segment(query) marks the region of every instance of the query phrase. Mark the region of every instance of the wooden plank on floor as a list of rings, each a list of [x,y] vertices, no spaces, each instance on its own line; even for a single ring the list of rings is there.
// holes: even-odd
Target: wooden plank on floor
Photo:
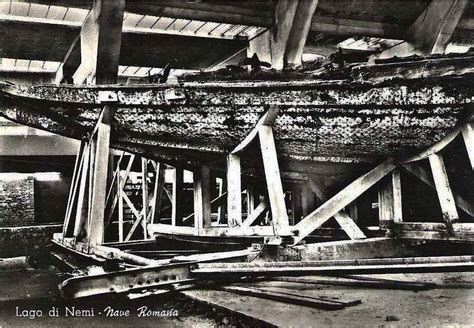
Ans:
[[[331,300],[318,299],[306,296],[292,294],[273,291],[264,290],[256,288],[252,288],[233,286],[220,287],[223,290],[238,294],[249,296],[253,296],[261,298],[274,300],[292,304],[302,305],[317,308],[328,310],[337,310],[342,309],[346,307],[346,305],[340,302],[335,302]]]
[[[305,284],[323,285],[344,286],[359,288],[390,289],[401,290],[409,290],[418,291],[436,288],[437,285],[433,283],[424,283],[376,278],[371,278],[365,279],[365,277],[358,276],[342,275],[344,276],[330,277],[313,277],[309,278],[291,277],[274,277],[270,280]]]
[[[239,275],[249,275],[266,276],[283,275],[287,276],[298,275],[308,275],[328,273],[347,274],[374,274],[397,273],[440,272],[469,272],[474,271],[474,267],[473,256],[442,256],[436,257],[395,258],[377,259],[340,260],[332,261],[311,261],[265,262],[259,263],[251,262],[229,263],[199,263],[196,268],[192,269],[192,274],[196,276],[207,276],[211,274],[218,276]]]

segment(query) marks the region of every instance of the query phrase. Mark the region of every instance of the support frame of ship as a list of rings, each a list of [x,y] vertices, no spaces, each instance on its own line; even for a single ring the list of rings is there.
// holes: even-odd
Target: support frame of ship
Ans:
[[[101,95],[103,111],[89,139],[82,142],[77,156],[62,234],[55,234],[53,241],[58,248],[54,254],[59,266],[66,271],[74,272],[74,277],[65,280],[59,288],[63,296],[70,299],[106,294],[117,294],[133,292],[172,290],[224,276],[230,279],[251,275],[290,275],[359,272],[381,273],[392,272],[472,271],[474,264],[472,257],[417,257],[416,247],[431,241],[472,246],[474,239],[474,223],[460,223],[458,209],[474,217],[474,205],[451,190],[441,151],[460,134],[463,139],[471,167],[474,171],[474,119],[472,114],[443,139],[419,153],[406,158],[388,158],[370,171],[360,176],[330,198],[318,179],[309,179],[306,187],[317,196],[320,205],[309,210],[307,204],[302,212],[304,216],[300,220],[294,215],[302,209],[297,207],[306,200],[291,196],[292,216],[288,216],[287,203],[280,173],[272,127],[279,111],[278,106],[270,106],[250,133],[227,156],[227,176],[217,177],[208,165],[193,169],[193,213],[185,217],[181,208],[183,197],[183,167],[175,165],[171,192],[165,186],[165,167],[171,168],[169,163],[158,162],[123,152],[113,169],[110,165],[109,145],[114,104],[117,98],[114,92],[107,91]],[[437,192],[444,223],[423,223],[403,222],[400,170],[406,171]],[[376,234],[367,235],[346,212],[363,193],[378,184],[379,226]],[[246,182],[244,192],[240,163],[241,156],[246,156],[245,149],[258,141],[263,161],[265,190],[259,193],[255,186]],[[141,164],[141,206],[134,204],[124,190],[133,163],[138,160]],[[329,242],[311,242],[316,232],[321,232],[321,226],[331,218],[335,219],[349,239]],[[182,246],[180,250],[153,250],[160,238],[175,241]],[[164,209],[162,198],[169,199],[171,210],[171,223],[160,223],[160,214]],[[115,242],[104,242],[105,235],[113,224],[117,225]],[[193,249],[196,244],[214,245],[213,251],[200,252]],[[123,216],[126,206],[133,215],[132,225],[127,226]],[[83,264],[103,266],[103,273],[91,273]],[[251,264],[257,258],[272,261],[272,265]],[[431,174],[419,163],[428,159],[431,169]],[[366,263],[356,259],[378,259],[373,263]],[[143,239],[135,240],[139,230],[143,231]],[[225,262],[241,262],[240,267]],[[242,196],[247,208],[242,210]],[[154,260],[146,254],[156,255]],[[376,184],[385,178],[386,183]]]

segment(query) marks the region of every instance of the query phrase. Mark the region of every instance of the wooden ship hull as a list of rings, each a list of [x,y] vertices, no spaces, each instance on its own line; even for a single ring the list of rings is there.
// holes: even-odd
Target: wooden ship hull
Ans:
[[[122,86],[107,86],[3,85],[0,94],[0,115],[20,123],[76,139],[87,139],[93,130],[106,101],[100,97],[113,97],[110,105],[113,110],[110,146],[162,161],[184,165],[204,165],[225,169],[225,158],[252,130],[271,107],[277,111],[273,127],[277,151],[282,171],[326,175],[330,171],[335,174],[354,168],[362,168],[373,165],[388,157],[403,158],[427,148],[447,136],[469,114],[474,95],[470,76],[449,75],[437,78],[401,79],[376,83],[347,81],[304,80],[287,82],[265,81],[223,82]],[[250,174],[260,160],[247,156],[245,166]]]

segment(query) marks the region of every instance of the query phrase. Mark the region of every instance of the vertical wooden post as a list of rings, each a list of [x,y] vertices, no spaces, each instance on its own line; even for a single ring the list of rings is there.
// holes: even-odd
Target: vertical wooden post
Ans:
[[[144,239],[147,239],[148,236],[147,231],[147,226],[148,222],[147,221],[149,208],[148,191],[148,185],[147,181],[148,175],[148,169],[147,167],[148,161],[145,157],[141,159],[142,169],[142,210],[143,216],[142,225],[143,229]]]
[[[402,203],[401,182],[401,174],[399,169],[395,169],[392,173],[393,196],[394,205],[393,210],[393,218],[394,222],[399,223],[403,222]]]
[[[239,226],[242,224],[242,210],[241,187],[241,175],[240,156],[232,154],[228,154],[227,161],[227,192],[228,190],[227,199],[228,223],[230,227]]]
[[[78,241],[82,239],[85,235],[85,224],[87,219],[88,213],[88,185],[87,187],[88,181],[89,164],[90,152],[89,145],[86,145],[84,151],[84,158],[79,186],[78,201],[74,229],[74,238]]]
[[[255,191],[253,186],[252,185],[248,185],[246,191],[247,210],[247,216],[249,216],[255,208]]]
[[[124,212],[123,201],[123,197],[122,193],[124,192],[123,188],[121,185],[121,181],[122,179],[120,173],[120,169],[117,175],[117,183],[118,203],[118,230],[119,240],[121,243],[124,239],[124,216],[123,218]]]
[[[105,228],[104,218],[105,204],[107,188],[107,177],[109,154],[110,130],[110,119],[111,115],[109,106],[105,106],[103,112],[104,120],[98,122],[97,139],[95,144],[94,165],[93,186],[90,223],[89,238],[89,242],[93,245],[99,245],[103,243],[104,237],[104,226]]]
[[[300,0],[297,8],[286,47],[285,56],[285,60],[289,65],[302,66],[302,56],[304,48],[311,25],[314,13],[318,4],[318,0]]]
[[[392,172],[391,179],[387,181],[385,185],[380,188],[378,193],[379,213],[379,224],[382,229],[391,229],[393,224],[402,222],[402,211],[401,186],[400,173],[398,169],[396,169]]]
[[[153,212],[151,217],[152,223],[158,223],[160,219],[160,215],[162,206],[162,201],[164,189],[165,187],[164,182],[164,177],[165,171],[163,163],[157,162],[156,165],[156,173],[155,182],[154,201]]]
[[[173,177],[173,182],[172,205],[172,225],[175,226],[182,224],[183,216],[182,205],[183,207],[183,169],[180,167],[175,167]]]
[[[292,221],[293,219],[292,225],[294,225],[301,220],[302,214],[302,203],[301,190],[299,186],[297,185],[293,185],[291,189],[291,195],[292,215]]]
[[[449,232],[452,233],[452,223],[458,222],[459,218],[454,199],[450,186],[446,170],[442,156],[439,154],[434,154],[429,156],[429,160],[438,196],[442,211],[443,219],[447,226]]]
[[[208,166],[202,166],[199,171],[197,170],[193,172],[194,198],[194,226],[197,231],[198,235],[202,234],[203,229],[211,227],[211,203],[210,180],[210,172]]]
[[[109,84],[116,83],[117,81],[122,35],[122,28],[125,5],[125,0],[107,1],[94,0],[92,5],[92,9],[84,21],[82,26],[80,35],[81,51],[81,62],[73,77],[75,84],[90,83],[95,80],[97,84]]]
[[[226,222],[225,218],[227,211],[227,202],[224,202],[218,209],[218,224],[222,224],[222,223]],[[225,190],[227,189],[227,186],[226,179],[222,177],[221,182],[219,185],[219,196],[223,195]]]
[[[86,144],[83,140],[81,142],[76,158],[73,175],[71,180],[71,184],[65,216],[63,227],[63,237],[68,237],[73,231],[74,226],[71,222],[71,218],[77,197],[77,191],[82,175],[82,168],[84,161],[84,151]]]
[[[275,234],[278,235],[290,235],[289,222],[281,179],[276,150],[273,135],[272,127],[264,125],[260,127],[258,135],[259,135],[260,144],[265,173],[271,211]]]

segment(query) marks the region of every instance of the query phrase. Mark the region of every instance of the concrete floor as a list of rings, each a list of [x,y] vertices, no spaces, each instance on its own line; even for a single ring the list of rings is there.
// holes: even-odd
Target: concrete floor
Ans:
[[[67,304],[61,301],[57,292],[57,284],[65,277],[53,270],[29,270],[31,271],[0,272],[0,327],[37,326],[76,326],[106,327],[129,326],[149,327],[153,326],[178,327],[207,327],[240,325],[241,321],[232,317],[253,317],[259,320],[250,326],[259,325],[294,327],[319,327],[330,326],[343,327],[418,326],[422,327],[431,326],[474,325],[474,275],[469,273],[404,274],[378,275],[380,277],[400,280],[432,282],[439,284],[437,288],[424,291],[388,290],[281,282],[277,281],[265,282],[252,282],[249,286],[274,290],[287,291],[303,295],[332,298],[340,300],[361,300],[362,304],[335,311],[330,311],[233,294],[225,291],[207,290],[195,290],[183,292],[189,297],[186,301],[157,296],[132,301],[110,298],[89,300],[81,303]],[[137,310],[141,305],[156,310],[166,310],[175,309],[179,311],[179,317],[139,317]],[[95,317],[65,317],[65,307],[80,309],[94,309]],[[106,317],[104,310],[107,306],[123,310],[130,309],[131,316]],[[18,316],[22,310],[40,310],[44,313],[42,317],[32,319]],[[53,306],[59,308],[60,313],[59,317],[51,317],[47,314]],[[391,317],[392,321],[387,321],[387,317]]]

